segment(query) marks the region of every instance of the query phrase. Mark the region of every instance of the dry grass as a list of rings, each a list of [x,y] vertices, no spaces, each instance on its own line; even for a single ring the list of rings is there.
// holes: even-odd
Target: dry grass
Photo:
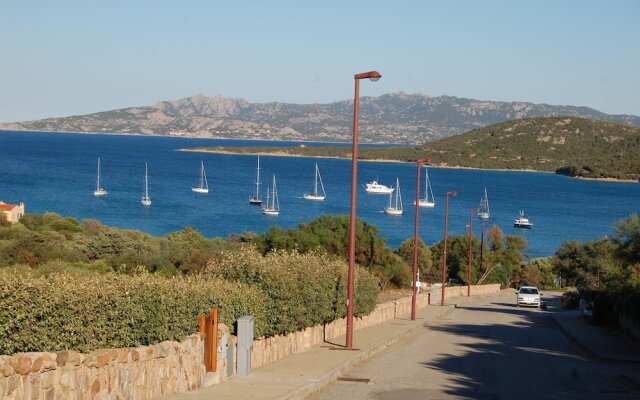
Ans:
[[[399,299],[405,297],[409,297],[413,294],[411,289],[399,289],[393,288],[395,289],[387,289],[379,293],[377,297],[377,302],[382,303]]]

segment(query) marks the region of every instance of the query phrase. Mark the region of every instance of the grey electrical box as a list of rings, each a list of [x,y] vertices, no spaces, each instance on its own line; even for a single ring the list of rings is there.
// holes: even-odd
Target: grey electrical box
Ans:
[[[238,330],[237,335],[238,339],[237,350],[237,372],[238,376],[248,376],[251,372],[251,353],[253,345],[254,333],[254,316],[241,316],[237,322]]]

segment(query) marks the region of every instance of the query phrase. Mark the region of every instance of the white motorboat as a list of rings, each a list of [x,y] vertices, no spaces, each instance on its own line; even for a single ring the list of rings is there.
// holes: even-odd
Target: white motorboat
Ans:
[[[326,197],[326,195],[322,181],[317,163],[316,162],[315,169],[315,173],[314,188],[313,193],[307,193],[303,194],[303,198],[307,200],[316,201],[323,201]],[[320,188],[321,192],[318,191],[318,181],[320,184]]]
[[[391,215],[398,216],[402,215],[403,211],[402,201],[401,196],[399,181],[398,177],[397,180],[395,194],[395,204],[392,205],[392,198],[393,196],[391,192],[389,195],[389,206],[384,209],[385,213]]]
[[[365,188],[365,189],[368,194],[380,194],[380,195],[384,194],[384,195],[393,193],[394,189],[393,187],[390,187],[380,184],[375,180],[370,183],[366,183]]]
[[[524,213],[523,209],[519,212],[519,216],[515,218],[514,223],[514,227],[518,228],[522,228],[529,229],[533,227],[533,224]]]
[[[206,194],[210,191],[209,190],[206,175],[203,161],[201,161],[200,181],[199,186],[192,187],[192,191],[197,193]]]
[[[103,188],[101,187],[100,182],[100,158],[98,158],[97,171],[96,188],[94,192],[94,196],[99,197],[107,195],[107,191]]]

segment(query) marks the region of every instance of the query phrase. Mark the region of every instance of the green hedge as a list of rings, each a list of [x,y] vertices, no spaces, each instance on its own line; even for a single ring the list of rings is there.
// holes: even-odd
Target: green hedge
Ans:
[[[303,254],[296,252],[276,251],[263,256],[256,249],[245,249],[241,251],[211,262],[205,270],[205,274],[247,284],[265,292],[272,301],[268,322],[272,334],[292,332],[306,327],[328,322],[346,316],[346,283],[347,265],[344,261],[311,252]],[[378,290],[378,280],[369,272],[361,268],[356,268],[355,315],[360,316],[368,314],[375,308]]]
[[[254,315],[256,319],[256,335],[260,336],[269,333],[266,315],[267,310],[272,309],[271,302],[263,292],[254,290],[238,282],[229,282],[219,279],[196,277],[166,278],[147,275],[133,276],[114,274],[77,274],[64,272],[38,276],[15,269],[0,269],[0,354],[10,354],[28,351],[55,351],[68,349],[85,352],[100,348],[138,346],[179,339],[196,331],[198,315],[214,307],[218,307],[220,320],[232,328],[236,319],[243,315]]]

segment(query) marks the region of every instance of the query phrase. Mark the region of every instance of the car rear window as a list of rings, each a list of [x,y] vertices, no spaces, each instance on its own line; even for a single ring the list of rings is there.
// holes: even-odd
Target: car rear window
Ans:
[[[520,290],[520,294],[538,294],[538,290],[534,288],[521,288]]]

